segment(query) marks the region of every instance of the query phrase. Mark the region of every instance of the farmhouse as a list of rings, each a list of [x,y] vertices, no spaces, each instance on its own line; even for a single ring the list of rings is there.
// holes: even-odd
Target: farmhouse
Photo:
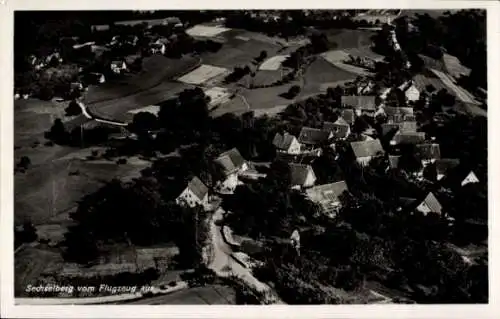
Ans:
[[[383,156],[385,152],[384,151],[379,139],[373,139],[372,140],[368,140],[355,142],[351,142],[351,147],[353,151],[357,161],[360,165],[364,166],[368,165],[371,159],[378,156]]]
[[[115,74],[120,74],[124,71],[127,70],[127,66],[125,62],[126,61],[120,60],[114,60],[116,61],[112,61],[110,67],[112,72],[117,73]]]
[[[315,148],[326,144],[333,136],[333,132],[309,127],[302,127],[298,140],[305,148],[310,150]]]
[[[312,187],[306,190],[306,194],[309,199],[313,202],[319,204],[324,214],[327,214],[331,217],[335,217],[336,213],[337,213],[341,206],[341,202],[339,197],[345,192],[348,192],[348,188],[345,181],[340,181],[333,183],[320,185]]]
[[[374,115],[377,109],[376,100],[376,96],[342,96],[341,100],[341,104],[345,107],[353,107],[356,111],[357,115],[365,114],[368,115]]]
[[[341,117],[340,117],[334,122],[324,122],[323,126],[323,130],[330,132],[333,134],[333,138],[338,139],[346,139],[350,134],[350,125]]]
[[[417,207],[416,210],[420,212],[426,216],[429,213],[441,214],[442,212],[442,207],[440,203],[432,192],[430,192],[425,198]]]
[[[286,132],[282,133],[284,134],[278,133],[277,132],[273,140],[273,145],[276,147],[279,152],[282,152],[290,154],[299,154],[301,150],[301,145],[295,136],[292,135]]]
[[[312,187],[316,181],[316,177],[314,172],[311,166],[304,164],[290,163],[291,183],[292,188],[305,188]]]
[[[197,205],[201,205],[207,208],[208,202],[208,189],[206,185],[197,177],[193,177],[191,181],[189,182],[187,186],[177,198],[176,200],[177,204],[186,205],[190,207],[194,207]]]
[[[431,143],[423,143],[425,144],[420,144],[415,146],[415,154],[422,162],[424,166],[430,163],[432,163],[441,158],[440,155],[440,148],[439,144]]]
[[[223,192],[232,193],[238,184],[238,173],[245,171],[249,168],[248,164],[237,149],[234,148],[223,153],[215,160],[215,164],[217,168],[218,172],[218,177],[221,181],[218,186],[218,189]]]
[[[389,123],[399,123],[405,121],[414,121],[415,119],[414,112],[413,108],[409,107],[385,107],[384,106],[383,111],[387,117],[388,124]]]
[[[470,171],[468,175],[462,180],[461,185],[462,186],[464,186],[468,184],[477,183],[480,181],[473,171]]]

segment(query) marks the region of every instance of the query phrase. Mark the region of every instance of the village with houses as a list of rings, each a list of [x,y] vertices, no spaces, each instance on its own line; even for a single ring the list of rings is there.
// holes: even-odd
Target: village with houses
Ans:
[[[163,12],[162,11],[117,13],[101,12],[81,16],[77,22],[64,22],[40,12],[18,13],[16,25],[26,23],[41,32],[31,46],[15,43],[14,134],[15,156],[15,298],[22,304],[291,304],[488,303],[488,207],[486,71],[485,13],[479,9],[415,14],[408,10],[327,10]],[[57,286],[98,286],[104,283],[114,286],[153,286],[152,291],[117,294],[106,291],[60,292]],[[464,50],[457,46],[462,32],[469,32],[476,49]],[[30,293],[26,287],[56,287],[43,293]]]

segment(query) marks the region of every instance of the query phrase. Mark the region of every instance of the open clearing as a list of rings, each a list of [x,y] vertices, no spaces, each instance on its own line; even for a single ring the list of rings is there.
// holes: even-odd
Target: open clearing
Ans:
[[[375,32],[364,30],[335,29],[330,30],[325,30],[328,39],[331,43],[335,43],[336,45],[335,49],[357,48],[359,47],[370,46],[372,42],[371,38],[375,33]]]
[[[204,63],[225,68],[231,69],[237,66],[242,67],[246,65],[250,66],[253,60],[260,55],[261,51],[265,51],[271,56],[276,54],[281,46],[274,44],[251,39],[246,41],[233,38],[227,39],[227,41],[219,51],[214,53],[203,53],[202,56]]]
[[[189,84],[199,85],[204,83],[216,77],[220,76],[229,72],[226,68],[203,64],[191,72],[182,76],[182,77],[178,78],[178,81]]]
[[[41,224],[45,223],[59,214],[76,207],[79,201],[84,195],[94,192],[100,187],[114,178],[121,178],[133,176],[138,177],[141,171],[147,165],[118,165],[113,161],[106,162],[100,161],[96,163],[74,159],[63,159],[58,161],[54,161],[30,168],[24,173],[17,173],[14,178],[14,207],[15,211],[14,218],[17,225],[27,219],[36,224]],[[75,173],[70,176],[70,172]]]
[[[173,80],[175,77],[187,72],[198,66],[200,62],[199,58],[188,56],[183,57],[180,59],[170,59],[160,55],[154,55],[143,60],[143,70],[136,74],[128,74],[115,81],[110,81],[97,86],[91,86],[84,97],[84,104],[91,105],[98,103],[136,94],[140,92],[150,90],[164,82]]]
[[[219,105],[229,101],[230,94],[226,88],[216,87],[211,87],[213,88],[205,89],[204,91],[205,95],[206,95],[211,98],[210,99],[209,107],[211,108]]]
[[[270,58],[269,58],[265,61],[259,66],[259,70],[278,70],[281,66],[284,61],[290,56],[288,55],[277,55]]]
[[[193,27],[186,30],[186,33],[191,36],[196,37],[214,37],[231,29],[227,28],[220,26],[218,26],[194,25]]]

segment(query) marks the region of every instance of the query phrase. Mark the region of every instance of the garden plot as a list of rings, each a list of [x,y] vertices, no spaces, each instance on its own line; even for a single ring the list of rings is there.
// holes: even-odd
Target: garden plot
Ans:
[[[177,79],[181,82],[188,84],[200,85],[216,77],[229,73],[229,70],[225,68],[208,65],[203,64],[191,72]]]
[[[196,37],[214,37],[232,29],[219,26],[217,26],[195,25],[195,26],[186,30],[186,33],[191,36]]]
[[[230,94],[227,89],[219,87],[211,87],[213,88],[205,89],[204,91],[205,95],[206,95],[211,98],[210,99],[209,107],[211,108],[229,101],[230,95]]]
[[[349,54],[343,50],[332,50],[321,54],[321,55],[324,59],[332,64],[340,63],[344,61],[349,58]]]
[[[260,65],[259,70],[272,70],[270,71],[278,70],[281,66],[284,61],[290,56],[288,55],[277,55],[275,56],[270,58],[265,61]]]

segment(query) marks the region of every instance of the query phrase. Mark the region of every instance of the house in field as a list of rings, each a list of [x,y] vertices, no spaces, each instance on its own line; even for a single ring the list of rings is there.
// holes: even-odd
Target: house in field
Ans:
[[[113,62],[112,60],[110,67],[112,72],[117,73],[115,74],[120,74],[126,70],[127,70],[127,65],[125,61],[121,60],[114,60]]]
[[[371,160],[372,159],[379,156],[383,156],[385,153],[379,139],[371,139],[373,140],[368,140],[355,142],[351,142],[351,147],[353,151],[357,161],[360,165],[364,166],[368,165]]]
[[[273,140],[273,144],[276,148],[278,152],[283,152],[289,154],[300,154],[301,150],[301,145],[296,137],[286,132],[282,134],[278,132],[275,136]]]
[[[312,187],[315,183],[316,179],[316,176],[313,170],[311,165],[292,163],[289,164],[290,169],[291,179],[291,187],[296,189]]]
[[[434,163],[437,160],[441,158],[440,153],[440,148],[439,144],[433,143],[425,143],[421,144],[415,145],[415,154],[417,158],[421,160],[423,166],[425,166],[430,163]]]
[[[426,216],[430,213],[433,213],[441,215],[442,211],[442,206],[438,200],[432,192],[429,192],[422,202],[417,206],[416,210],[420,212]]]
[[[190,207],[194,207],[201,204],[204,208],[208,206],[208,187],[197,177],[193,177],[187,186],[177,198],[176,200],[177,204],[182,205],[186,205]]]
[[[405,95],[406,100],[409,101],[414,102],[419,100],[420,96],[420,92],[412,80],[409,81],[401,85],[399,88]]]
[[[470,171],[468,175],[462,180],[461,185],[462,186],[466,186],[464,185],[475,183],[479,183],[479,179],[473,171]]]
[[[302,146],[304,151],[311,150],[315,149],[328,144],[330,140],[333,136],[332,132],[321,129],[319,129],[308,127],[302,127],[298,140]]]
[[[350,126],[342,117],[340,117],[334,122],[324,122],[323,126],[323,130],[331,132],[333,135],[332,137],[336,140],[343,140],[347,138],[350,134],[351,133]]]
[[[365,115],[373,116],[377,110],[376,97],[375,95],[362,95],[358,96],[341,96],[341,103],[343,107],[352,108],[355,110],[357,115],[359,116],[364,114]]]
[[[312,202],[316,203],[320,206],[323,213],[330,217],[335,217],[339,210],[341,206],[341,202],[339,197],[346,192],[348,192],[348,188],[345,181],[340,181],[333,183],[325,184],[312,187],[306,190],[306,195]]]
[[[217,169],[217,177],[219,181],[217,188],[220,192],[227,193],[232,193],[236,187],[239,183],[238,174],[245,171],[249,169],[249,166],[247,162],[236,148],[233,148],[221,154],[214,162]]]
[[[355,113],[353,109],[352,109],[346,108],[348,109],[342,109],[341,112],[340,117],[344,119],[349,125],[353,125],[354,123],[356,114]]]
[[[448,175],[460,165],[460,160],[458,159],[442,158],[444,159],[439,159],[435,161],[436,168],[437,178],[438,181],[444,178],[444,177]]]

